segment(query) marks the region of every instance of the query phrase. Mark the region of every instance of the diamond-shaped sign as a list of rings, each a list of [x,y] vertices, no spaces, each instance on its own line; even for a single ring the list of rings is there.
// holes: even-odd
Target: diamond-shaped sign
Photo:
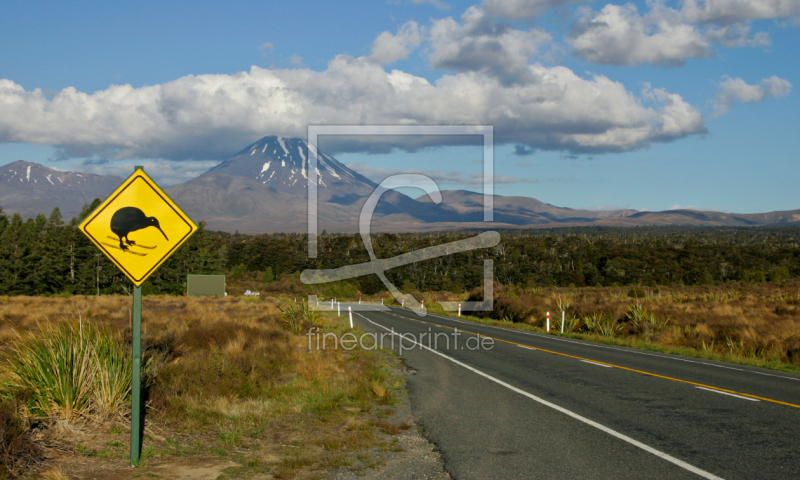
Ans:
[[[95,210],[78,226],[90,240],[96,245],[138,286],[170,256],[197,228],[188,216],[182,212],[143,170],[138,169],[127,179]]]

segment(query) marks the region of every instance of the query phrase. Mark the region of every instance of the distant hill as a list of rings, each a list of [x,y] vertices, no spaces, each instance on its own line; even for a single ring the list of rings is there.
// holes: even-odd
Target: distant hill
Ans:
[[[75,217],[80,213],[81,207],[96,198],[104,199],[118,187],[123,179],[115,176],[104,176],[86,173],[61,171],[46,167],[39,164],[20,160],[0,167],[0,205],[6,213],[18,213],[26,218],[34,217],[40,213],[47,215],[56,207],[60,209],[64,219]]]
[[[193,180],[164,189],[195,221],[205,220],[209,229],[245,233],[307,232],[307,205],[309,166],[308,144],[304,139],[266,136]],[[443,191],[441,205],[434,204],[426,195],[415,199],[396,191],[385,192],[371,224],[374,231],[428,231],[450,229],[543,228],[565,226],[642,226],[646,225],[719,226],[800,225],[800,210],[754,214],[740,214],[687,210],[673,210],[661,212],[643,212],[627,209],[604,211],[579,210],[554,206],[529,197],[493,196],[494,223],[483,223],[483,195],[474,191]],[[0,168],[0,206],[8,213],[18,212],[27,217],[50,212],[55,205],[60,207],[65,218],[77,215],[82,205],[96,198],[104,198],[120,184],[122,178],[53,170],[34,163],[19,161]],[[377,185],[371,180],[344,165],[323,151],[318,151],[317,159],[318,228],[334,232],[357,232],[359,214],[364,203]]]

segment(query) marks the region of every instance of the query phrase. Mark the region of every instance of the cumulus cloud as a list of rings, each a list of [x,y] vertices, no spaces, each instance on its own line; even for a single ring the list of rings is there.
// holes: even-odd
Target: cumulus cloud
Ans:
[[[481,72],[499,79],[504,84],[529,81],[533,80],[528,64],[530,58],[538,51],[541,46],[550,41],[551,36],[542,30],[533,28],[523,31],[493,19],[478,7],[470,7],[462,16],[462,24],[450,17],[434,21],[430,31],[430,48],[429,59],[433,67],[462,72]]]
[[[790,93],[793,86],[790,82],[777,76],[773,76],[763,79],[756,85],[747,84],[742,78],[732,78],[729,76],[723,76],[719,86],[720,90],[713,102],[714,112],[712,115],[718,116],[728,111],[736,102],[749,103],[753,103],[761,101],[766,98],[785,97]]]
[[[638,65],[646,63],[669,66],[683,65],[687,58],[705,58],[713,55],[706,38],[695,26],[685,23],[681,17],[661,10],[644,17],[640,15],[635,5],[629,4],[620,6],[608,4],[599,12],[592,12],[582,8],[580,17],[573,27],[571,42],[577,56],[594,63],[620,65]]]
[[[482,4],[482,9],[489,15],[493,17],[512,19],[531,19],[540,16],[548,9],[562,7],[572,3],[577,3],[585,0],[484,0]]]
[[[718,28],[709,28],[705,33],[706,38],[710,41],[716,43],[720,43],[727,47],[767,47],[772,44],[767,32],[758,32],[750,36],[750,26],[742,23],[735,23],[737,24],[723,26]]]
[[[253,67],[248,73],[191,75],[163,84],[135,88],[129,85],[117,85],[89,94],[69,87],[51,96],[39,89],[28,91],[11,80],[0,79],[0,141],[58,146],[65,156],[83,158],[97,155],[119,160],[129,158],[202,159],[223,159],[266,134],[305,137],[308,124],[430,124],[494,125],[496,143],[523,144],[532,149],[563,149],[579,152],[627,151],[705,131],[702,115],[678,95],[659,90],[647,91],[648,107],[620,83],[599,75],[583,79],[565,66],[547,67],[536,64],[527,67],[535,81],[508,85],[489,74],[473,71],[442,76],[435,83],[399,70],[388,72],[368,59],[339,55],[320,73],[306,68],[272,69]],[[382,146],[378,137],[354,147],[365,151]],[[450,140],[424,136],[424,145],[445,144]]]
[[[764,19],[785,18],[800,14],[800,0],[684,0],[681,11],[687,20],[691,22],[704,22],[722,24],[730,24],[749,20]]]
[[[422,40],[422,32],[416,21],[409,21],[399,28],[397,34],[394,35],[387,31],[381,33],[375,40],[372,47],[372,52],[369,59],[379,64],[384,65],[390,64],[402,59],[407,58],[410,53],[419,46]]]
[[[752,20],[785,18],[800,14],[800,0],[685,0],[680,9],[668,8],[663,0],[647,1],[649,9],[643,16],[634,4],[617,5],[607,4],[598,13],[586,7],[580,8],[570,36],[570,41],[576,55],[588,61],[601,64],[626,65],[639,65],[647,63],[664,66],[681,66],[690,58],[702,58],[714,55],[712,44],[721,44],[727,47],[765,47],[772,44],[767,32],[750,33]]]

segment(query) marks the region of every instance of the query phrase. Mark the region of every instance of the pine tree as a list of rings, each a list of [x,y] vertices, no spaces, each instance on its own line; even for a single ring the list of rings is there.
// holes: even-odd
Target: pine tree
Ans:
[[[51,213],[38,237],[35,249],[38,260],[35,265],[33,272],[33,289],[36,294],[60,293],[64,288],[68,257],[62,234],[64,229],[64,225],[60,210],[57,206]]]

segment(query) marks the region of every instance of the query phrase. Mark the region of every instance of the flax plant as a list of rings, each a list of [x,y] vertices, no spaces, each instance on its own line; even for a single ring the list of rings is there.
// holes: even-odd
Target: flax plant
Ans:
[[[285,309],[281,309],[281,318],[287,325],[290,331],[297,333],[302,333],[304,322],[308,322],[312,326],[320,327],[322,322],[322,317],[320,313],[309,306],[307,302],[304,301],[298,304],[291,305]]]

